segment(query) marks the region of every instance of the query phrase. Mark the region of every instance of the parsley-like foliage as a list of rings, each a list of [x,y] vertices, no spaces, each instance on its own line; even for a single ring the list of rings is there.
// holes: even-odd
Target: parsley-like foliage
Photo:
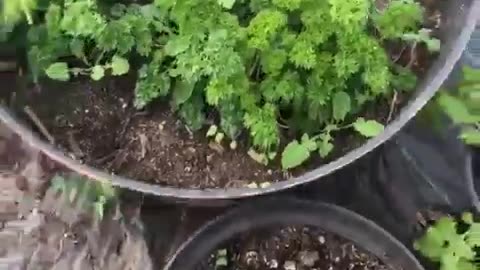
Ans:
[[[437,103],[450,118],[453,122],[461,127],[461,131],[460,138],[467,144],[476,146],[480,146],[480,70],[468,67],[464,67],[463,72],[463,80],[459,85],[457,91],[451,94],[446,92],[441,92],[437,98]]]
[[[287,144],[282,155],[283,169],[289,169],[300,165],[315,151],[325,158],[333,151],[335,131],[349,128],[366,137],[373,137],[382,132],[384,126],[374,121],[356,117],[363,104],[376,102],[379,97],[389,95],[393,88],[400,91],[415,87],[415,77],[408,69],[399,74],[383,47],[385,40],[407,41],[414,44],[429,41],[427,34],[420,31],[423,14],[422,6],[412,0],[391,0],[384,9],[377,9],[373,0],[330,0],[326,1],[306,0],[155,0],[150,4],[108,5],[99,0],[52,0],[43,21],[30,29],[29,38],[30,45],[29,58],[32,71],[38,75],[46,74],[49,78],[66,81],[75,76],[87,75],[94,80],[99,80],[108,75],[123,75],[131,69],[128,60],[135,59],[141,62],[135,92],[135,106],[140,109],[155,99],[168,96],[173,99],[172,105],[190,128],[197,131],[205,124],[205,110],[216,110],[220,117],[219,129],[234,141],[244,129],[250,134],[253,152],[272,159],[283,144],[282,130],[286,129],[302,138]],[[67,62],[59,60],[72,55],[80,61]]]

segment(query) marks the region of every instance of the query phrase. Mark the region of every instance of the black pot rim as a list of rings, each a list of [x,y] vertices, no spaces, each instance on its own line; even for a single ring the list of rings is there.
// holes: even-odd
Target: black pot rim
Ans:
[[[232,210],[206,223],[193,233],[187,240],[183,242],[173,255],[167,261],[164,270],[191,270],[214,251],[220,244],[224,243],[239,234],[259,228],[266,228],[277,225],[293,226],[294,225],[314,227],[337,235],[355,244],[364,250],[374,255],[386,264],[407,270],[424,270],[422,266],[412,253],[396,238],[373,222],[347,209],[327,203],[321,203],[289,198],[280,196],[274,199],[261,199],[254,202],[250,202]]]
[[[0,119],[26,142],[30,143],[31,146],[40,150],[53,160],[58,162],[72,170],[95,180],[102,181],[110,181],[112,185],[175,200],[224,200],[249,197],[273,193],[311,182],[338,170],[367,154],[388,140],[394,135],[410,120],[414,117],[417,113],[434,95],[446,79],[460,57],[474,29],[480,9],[480,0],[473,0],[470,5],[464,4],[462,9],[467,9],[462,15],[463,21],[460,33],[453,33],[457,36],[449,46],[450,50],[442,53],[432,69],[436,71],[416,89],[421,89],[403,109],[398,117],[386,127],[382,134],[368,141],[360,147],[329,163],[323,165],[300,176],[291,178],[289,180],[273,183],[269,187],[255,189],[247,188],[188,189],[180,188],[164,187],[110,174],[98,169],[84,165],[68,156],[53,146],[42,140],[23,124],[19,121],[4,107],[0,106]]]

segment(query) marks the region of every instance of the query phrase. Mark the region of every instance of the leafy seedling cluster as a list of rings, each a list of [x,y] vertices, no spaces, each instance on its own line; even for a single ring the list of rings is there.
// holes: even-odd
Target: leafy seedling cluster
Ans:
[[[91,212],[97,221],[101,221],[103,218],[107,207],[112,205],[117,199],[117,191],[109,183],[103,182],[93,181],[80,176],[71,174],[65,177],[64,176],[56,175],[51,181],[51,188],[63,198],[65,203],[73,205],[79,209],[87,212]]]
[[[480,69],[475,69],[468,67],[464,67],[463,72],[463,79],[456,91],[452,94],[444,90],[437,98],[437,103],[450,118],[454,123],[460,125],[461,129],[460,138],[467,144],[476,146],[480,146]]]
[[[423,236],[415,242],[415,249],[419,251],[424,256],[431,260],[440,264],[440,270],[475,270],[480,268],[479,263],[480,255],[478,251],[480,247],[480,223],[475,221],[471,213],[465,213],[459,222],[451,217],[442,217],[431,226],[427,230]]]
[[[335,148],[334,140],[339,130],[351,129],[368,138],[374,137],[383,131],[382,123],[358,117],[369,103],[370,107],[382,98],[389,97],[393,91],[406,91],[416,86],[416,76],[407,68],[399,66],[390,59],[384,47],[387,42],[400,42],[409,47],[425,44],[432,51],[439,50],[440,43],[421,27],[424,14],[422,6],[413,0],[390,0],[384,8],[378,8],[373,0],[159,0],[144,4],[113,4],[106,0],[51,0],[46,10],[40,13],[28,33],[28,60],[35,79],[43,75],[65,82],[75,76],[88,76],[93,80],[100,80],[108,75],[118,76],[126,74],[134,67],[137,77],[135,92],[135,105],[139,110],[161,97],[168,98],[172,107],[192,130],[200,130],[207,122],[207,113],[214,111],[218,117],[217,130],[210,132],[217,142],[227,137],[233,142],[237,141],[242,132],[248,132],[251,146],[249,153],[264,164],[280,155],[283,169],[290,169],[301,165],[315,152],[326,158]]]

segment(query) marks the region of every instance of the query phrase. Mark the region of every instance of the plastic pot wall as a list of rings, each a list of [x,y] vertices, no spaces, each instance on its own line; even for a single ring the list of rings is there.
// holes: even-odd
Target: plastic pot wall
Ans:
[[[98,169],[83,165],[67,156],[53,146],[42,140],[17,118],[6,108],[0,106],[0,119],[34,148],[38,148],[52,159],[64,165],[70,169],[93,179],[109,180],[113,185],[141,192],[172,199],[177,202],[184,200],[193,203],[197,203],[201,200],[226,200],[260,195],[284,190],[316,180],[344,167],[368,153],[395,135],[434,95],[448,76],[460,57],[474,29],[477,18],[480,14],[480,0],[450,0],[441,2],[443,14],[441,28],[442,49],[435,62],[417,88],[415,94],[407,105],[403,108],[398,117],[387,126],[382,134],[368,141],[362,146],[327,164],[321,166],[300,176],[276,183],[266,188],[260,189],[239,188],[223,189],[206,189],[200,190],[163,187],[135,180],[113,175]]]
[[[231,211],[204,225],[185,241],[167,263],[163,270],[194,270],[222,245],[243,233],[260,229],[282,226],[306,226],[326,232],[332,233],[354,243],[357,247],[374,255],[386,264],[392,266],[396,269],[420,270],[424,269],[408,249],[392,236],[374,223],[352,212],[340,207],[328,204],[311,202],[292,199],[281,198],[277,199],[265,199],[243,205]]]

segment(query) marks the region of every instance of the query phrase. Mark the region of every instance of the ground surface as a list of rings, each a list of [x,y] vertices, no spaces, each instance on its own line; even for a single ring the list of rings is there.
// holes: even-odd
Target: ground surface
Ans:
[[[109,213],[101,223],[92,222],[91,214],[81,209],[71,206],[49,188],[49,181],[54,173],[62,170],[37,151],[33,150],[8,131],[5,127],[0,126],[0,269],[15,270],[79,270],[108,269],[123,270],[152,269],[151,263],[141,227],[135,215],[125,215],[120,210]]]

